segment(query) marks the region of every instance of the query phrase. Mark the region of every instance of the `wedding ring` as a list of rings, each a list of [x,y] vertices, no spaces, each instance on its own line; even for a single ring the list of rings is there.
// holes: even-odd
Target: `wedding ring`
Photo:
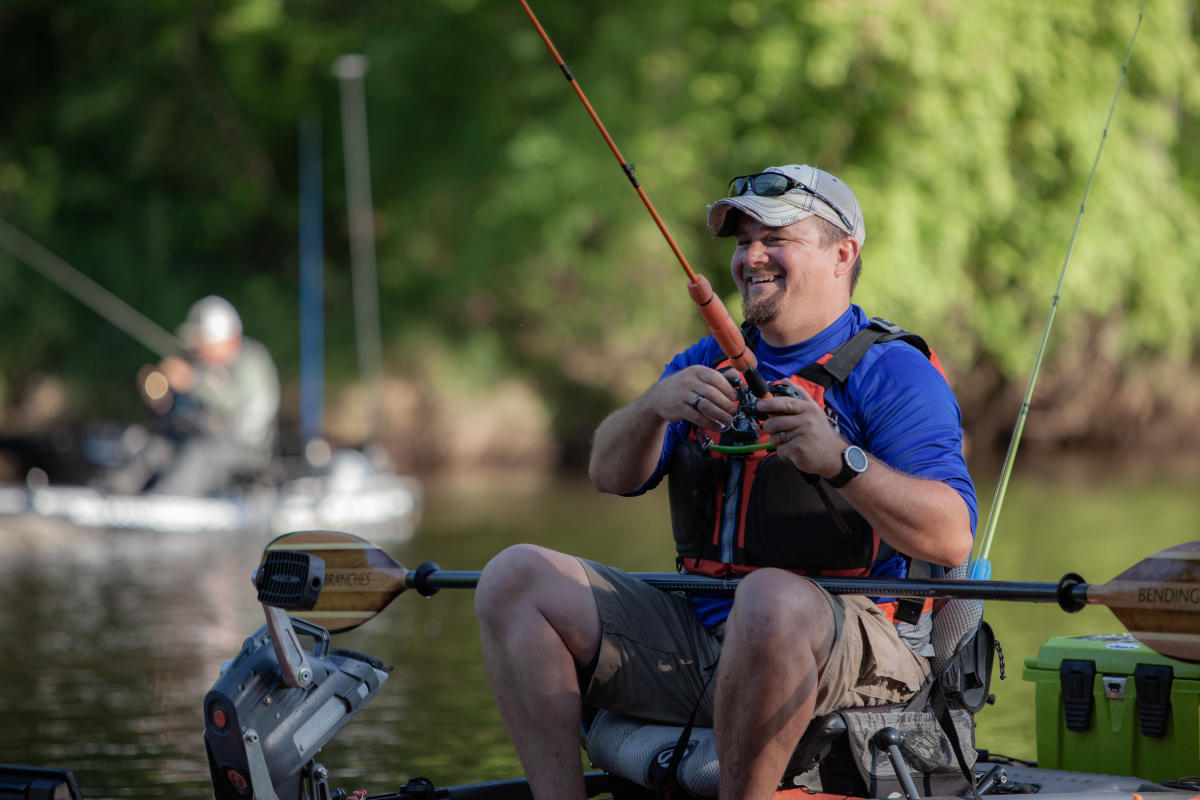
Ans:
[[[699,393],[697,393],[692,401],[688,403],[692,408],[698,410],[698,406],[701,401],[704,397]]]
[[[781,431],[779,435],[779,440],[781,444],[786,443],[787,439],[787,431]]]

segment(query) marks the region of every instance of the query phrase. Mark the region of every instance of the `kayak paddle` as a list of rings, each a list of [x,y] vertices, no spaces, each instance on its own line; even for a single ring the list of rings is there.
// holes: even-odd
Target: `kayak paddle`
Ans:
[[[1070,613],[1091,605],[1105,605],[1137,640],[1163,656],[1200,664],[1200,541],[1177,545],[1145,558],[1105,584],[1090,584],[1072,572],[1055,583],[932,579],[926,580],[816,577],[812,580],[833,594],[908,597],[958,598],[1056,603]],[[479,571],[448,571],[429,561],[410,571],[372,543],[352,534],[334,531],[299,531],[277,537],[266,546],[263,562],[274,553],[308,554],[323,560],[324,572],[315,605],[294,614],[336,633],[353,629],[375,616],[407,588],[429,597],[440,589],[476,588]],[[673,573],[630,573],[660,590],[731,596],[739,580]]]

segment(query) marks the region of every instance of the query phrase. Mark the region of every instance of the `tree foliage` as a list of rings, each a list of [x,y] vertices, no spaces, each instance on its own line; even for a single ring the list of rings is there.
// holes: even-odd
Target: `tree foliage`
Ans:
[[[522,374],[541,388],[567,434],[646,386],[673,352],[704,333],[673,257],[517,3],[456,0],[405,3],[260,0],[48,3],[12,0],[1,8],[0,214],[163,325],[174,325],[194,298],[214,291],[232,298],[293,380],[297,362],[296,120],[311,108],[323,117],[329,378],[353,378],[353,332],[337,90],[329,65],[342,52],[364,52],[372,65],[366,79],[387,370],[482,394],[490,381]],[[986,403],[1028,375],[1138,13],[1138,2],[946,2],[942,0],[669,0],[648,4],[582,1],[534,8],[689,259],[738,308],[727,266],[729,247],[703,229],[704,206],[721,195],[729,177],[784,163],[811,163],[835,172],[855,188],[867,219],[866,269],[856,300],[930,338],[981,414],[1011,413]],[[1147,8],[1063,290],[1047,371],[1104,360],[1125,380],[1150,361],[1191,370],[1198,336],[1188,300],[1200,293],[1200,157],[1193,145],[1200,123],[1199,51],[1193,3],[1164,0]],[[0,378],[11,387],[35,371],[61,372],[87,391],[92,410],[116,411],[128,400],[128,377],[147,353],[25,267],[0,253],[0,310],[12,335],[0,343]]]

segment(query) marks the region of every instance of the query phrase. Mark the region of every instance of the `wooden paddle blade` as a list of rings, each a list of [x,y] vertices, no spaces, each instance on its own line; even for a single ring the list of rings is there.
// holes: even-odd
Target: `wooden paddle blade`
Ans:
[[[321,558],[325,564],[324,586],[314,608],[292,614],[321,626],[333,633],[344,632],[362,624],[377,614],[407,587],[406,580],[407,570],[387,553],[366,540],[348,533],[333,531],[299,531],[278,536],[265,547],[263,560],[269,552],[289,551],[307,554]]]
[[[1087,597],[1089,603],[1107,605],[1132,635],[1148,647],[1167,657],[1200,664],[1200,540],[1169,548],[1145,559],[1104,585],[1089,587]]]

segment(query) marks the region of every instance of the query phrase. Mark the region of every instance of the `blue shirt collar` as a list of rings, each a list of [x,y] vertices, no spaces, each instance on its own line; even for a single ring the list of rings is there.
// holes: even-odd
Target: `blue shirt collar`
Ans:
[[[826,328],[811,338],[794,344],[781,347],[773,347],[759,335],[754,346],[755,352],[762,364],[764,375],[769,380],[776,380],[814,362],[831,351],[869,323],[863,310],[853,303],[848,309]]]

